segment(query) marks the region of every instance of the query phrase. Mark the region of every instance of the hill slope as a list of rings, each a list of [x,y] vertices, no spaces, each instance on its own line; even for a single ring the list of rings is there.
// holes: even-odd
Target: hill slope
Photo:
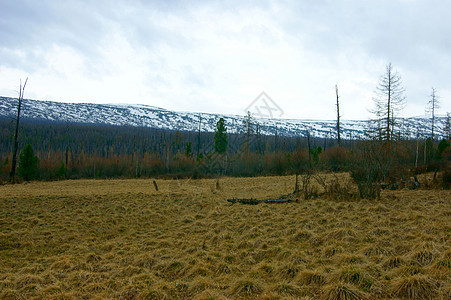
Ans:
[[[21,116],[25,118],[64,122],[70,122],[94,124],[103,124],[123,126],[135,126],[187,131],[197,131],[200,123],[201,131],[213,132],[219,118],[223,117],[228,127],[228,131],[232,133],[243,132],[244,128],[243,123],[246,117],[237,115],[231,115],[185,112],[177,112],[146,105],[133,105],[78,103],[69,103],[24,99]],[[335,120],[311,120],[254,118],[253,123],[258,125],[261,134],[266,135],[297,136],[305,136],[308,131],[312,137],[335,138]],[[399,118],[405,136],[414,137],[418,130],[421,135],[428,135],[430,126],[430,119],[422,117]],[[369,126],[369,121],[343,120],[341,124],[342,130],[342,138],[348,139],[355,138],[363,138],[366,130]],[[0,97],[0,117],[14,117],[17,111],[17,98]],[[438,116],[436,123],[436,136],[444,136],[444,127],[446,116]]]

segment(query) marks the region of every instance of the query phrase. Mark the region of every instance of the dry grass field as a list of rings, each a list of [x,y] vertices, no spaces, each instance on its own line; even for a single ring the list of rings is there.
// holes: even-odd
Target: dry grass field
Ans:
[[[451,191],[413,190],[383,191],[381,201],[321,199],[301,200],[297,203],[248,205],[227,203],[226,199],[234,197],[268,198],[290,193],[294,185],[294,176],[285,177],[221,178],[219,190],[214,179],[188,180],[158,180],[159,192],[155,191],[151,180],[87,180],[47,182],[0,186],[0,299],[89,299],[93,298],[142,299],[391,299],[451,299]]]

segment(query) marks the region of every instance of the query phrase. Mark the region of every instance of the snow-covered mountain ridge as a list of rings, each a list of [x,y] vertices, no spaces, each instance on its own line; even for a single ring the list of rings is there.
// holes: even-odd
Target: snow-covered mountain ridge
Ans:
[[[109,125],[146,127],[185,131],[197,131],[200,125],[201,131],[211,132],[215,130],[217,122],[222,116],[230,133],[244,132],[244,121],[247,116],[186,112],[177,112],[151,106],[143,105],[113,104],[70,103],[24,99],[22,106],[21,117],[51,121]],[[312,137],[336,138],[336,120],[324,120],[270,119],[253,117],[253,125],[258,124],[260,133],[264,135],[297,136],[304,136],[309,132]],[[422,136],[429,135],[431,120],[425,117],[411,117],[398,119],[404,136],[415,137],[418,131]],[[342,138],[348,139],[361,138],[365,137],[365,132],[369,127],[369,120],[341,120],[341,126]],[[0,97],[0,117],[14,118],[17,113],[17,98]],[[437,116],[435,131],[436,136],[444,136],[446,116]]]

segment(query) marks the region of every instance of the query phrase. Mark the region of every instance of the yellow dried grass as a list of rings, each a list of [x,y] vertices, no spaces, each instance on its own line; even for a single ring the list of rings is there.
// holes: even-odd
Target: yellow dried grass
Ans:
[[[158,180],[160,191],[155,191],[151,180],[90,180],[47,182],[35,182],[25,185],[0,185],[0,298],[121,298],[159,299],[192,298],[204,299],[239,298],[307,298],[376,295],[387,297],[386,289],[403,296],[409,285],[403,281],[424,276],[423,287],[438,298],[449,294],[450,228],[449,216],[451,191],[383,191],[379,202],[331,199],[313,199],[277,205],[260,204],[255,206],[227,203],[226,198],[269,198],[287,194],[293,189],[294,177],[220,178],[220,191],[215,188],[217,180]],[[352,281],[348,275],[353,267],[361,279]]]

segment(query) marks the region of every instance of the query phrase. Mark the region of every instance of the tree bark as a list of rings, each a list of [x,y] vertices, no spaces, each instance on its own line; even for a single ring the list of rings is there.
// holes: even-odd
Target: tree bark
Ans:
[[[21,82],[20,85],[18,103],[18,107],[17,114],[15,131],[13,149],[12,165],[10,175],[10,179],[11,183],[15,183],[15,174],[17,162],[18,141],[18,135],[20,116],[22,101],[25,88],[28,78],[26,78],[23,87]]]

